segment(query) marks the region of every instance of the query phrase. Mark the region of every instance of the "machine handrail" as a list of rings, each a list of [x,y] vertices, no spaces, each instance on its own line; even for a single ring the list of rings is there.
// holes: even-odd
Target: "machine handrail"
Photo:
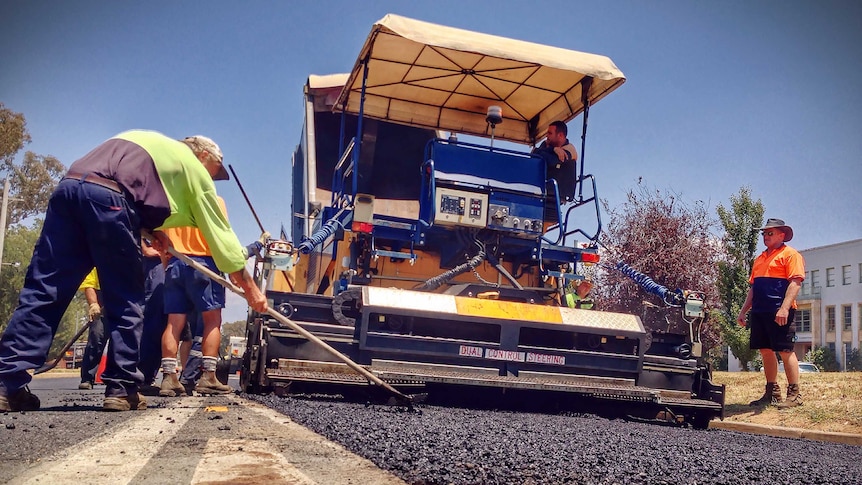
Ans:
[[[345,204],[351,205],[356,193],[348,194],[344,193],[346,178],[352,175],[352,186],[356,186],[356,173],[353,160],[352,153],[355,147],[355,137],[350,139],[347,147],[336,164],[333,172],[332,189],[332,197],[331,202],[333,207],[340,207]],[[349,159],[350,163],[345,167],[345,165]]]

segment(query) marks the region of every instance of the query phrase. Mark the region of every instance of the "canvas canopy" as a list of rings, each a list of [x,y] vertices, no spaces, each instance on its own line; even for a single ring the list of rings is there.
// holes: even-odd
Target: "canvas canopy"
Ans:
[[[334,109],[359,114],[364,67],[367,63],[368,74],[363,115],[371,118],[441,130],[488,137],[492,134],[486,118],[489,106],[501,106],[503,121],[495,126],[495,138],[522,143],[534,143],[546,134],[548,124],[555,120],[569,121],[583,111],[582,82],[586,78],[593,79],[587,93],[591,105],[624,83],[625,76],[608,57],[437,25],[390,14],[374,24]]]

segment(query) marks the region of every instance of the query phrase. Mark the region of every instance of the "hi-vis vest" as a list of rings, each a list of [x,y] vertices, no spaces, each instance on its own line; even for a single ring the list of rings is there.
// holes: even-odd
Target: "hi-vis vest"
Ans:
[[[569,308],[589,309],[593,308],[594,304],[593,300],[589,296],[582,298],[576,293],[566,293],[566,303]]]

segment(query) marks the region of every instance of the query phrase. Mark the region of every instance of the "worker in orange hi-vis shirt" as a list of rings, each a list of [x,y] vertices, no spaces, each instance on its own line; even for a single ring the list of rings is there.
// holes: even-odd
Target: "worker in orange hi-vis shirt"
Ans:
[[[177,258],[172,258],[166,267],[164,294],[165,312],[168,316],[167,326],[162,337],[162,379],[159,395],[166,397],[182,396],[187,393],[179,381],[177,371],[177,357],[180,335],[187,323],[187,313],[200,312],[203,321],[202,342],[202,375],[194,389],[199,394],[226,394],[233,391],[226,383],[219,382],[215,374],[221,337],[222,309],[225,305],[225,288]],[[193,227],[181,227],[164,230],[175,250],[185,255],[214,272],[219,273],[212,256],[210,248],[200,231]],[[268,234],[264,233],[260,240],[253,242],[244,249],[246,257],[260,253]],[[227,212],[222,198],[218,196],[218,202],[226,217]]]

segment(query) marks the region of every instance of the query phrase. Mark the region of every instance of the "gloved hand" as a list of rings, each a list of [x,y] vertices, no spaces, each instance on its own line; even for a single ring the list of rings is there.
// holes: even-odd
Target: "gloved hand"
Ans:
[[[271,234],[267,231],[263,231],[258,241],[264,246],[271,237]]]
[[[101,318],[102,314],[102,309],[98,303],[90,303],[88,310],[88,317],[90,321],[94,321],[97,319]]]
[[[253,256],[262,257],[262,252],[264,245],[261,241],[255,241],[246,246],[246,257],[247,259]]]

